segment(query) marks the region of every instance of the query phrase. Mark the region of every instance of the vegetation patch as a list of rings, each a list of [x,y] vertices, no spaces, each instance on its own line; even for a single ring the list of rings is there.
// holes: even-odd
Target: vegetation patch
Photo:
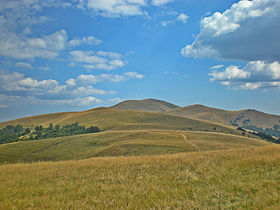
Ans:
[[[35,128],[25,128],[21,125],[8,125],[0,130],[0,144],[8,143],[13,142],[29,140],[34,140],[50,138],[68,136],[83,134],[88,133],[94,133],[99,132],[101,131],[98,126],[91,126],[87,128],[85,126],[81,126],[76,122],[62,127],[58,124],[54,126],[51,122],[48,127],[44,128],[42,125],[34,127]]]
[[[280,209],[280,179],[280,148],[277,144],[272,146],[222,151],[202,152],[156,156],[95,158],[77,161],[51,162],[27,164],[0,165],[0,209],[140,209],[263,209]]]

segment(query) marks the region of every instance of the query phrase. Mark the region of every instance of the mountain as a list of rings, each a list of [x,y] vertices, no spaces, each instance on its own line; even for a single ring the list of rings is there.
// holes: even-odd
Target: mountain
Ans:
[[[103,132],[92,134],[87,134],[26,141],[19,140],[19,142],[4,144],[0,145],[0,163],[7,162],[49,160],[62,160],[81,159],[98,156],[118,156],[141,155],[164,154],[212,150],[218,150],[269,145],[270,143],[263,141],[256,135],[217,122],[221,121],[226,124],[226,119],[230,120],[230,112],[197,105],[181,108],[175,105],[162,101],[151,99],[139,101],[128,101],[118,104],[111,108],[102,107],[80,112],[71,112],[57,113],[33,116],[0,123],[0,130],[8,125],[20,125],[31,130],[36,126],[41,125],[45,128],[49,127],[49,124],[64,126],[77,122],[81,125],[88,127],[93,125],[101,128]],[[115,108],[121,108],[128,107],[135,109],[145,109],[150,111],[119,110]],[[216,118],[200,117],[209,115]]]
[[[204,122],[199,120],[183,117],[161,112],[154,112],[122,110],[118,110],[111,108],[98,108],[90,110],[79,112],[73,112],[57,113],[33,116],[5,122],[0,123],[0,128],[9,125],[15,125],[19,124],[25,127],[34,127],[38,125],[42,125],[43,127],[47,127],[51,122],[54,125],[58,124],[62,126],[77,122],[81,125],[88,127],[92,125],[97,125],[102,129],[106,131],[115,130],[131,130],[152,129],[175,130],[190,130],[203,131],[207,130],[209,131],[215,128],[218,133],[221,129],[223,132],[241,134],[236,132],[236,129],[233,129],[220,125],[219,126],[214,123],[208,122]]]
[[[232,125],[238,127],[261,129],[265,130],[267,128],[271,128],[278,130],[278,126],[280,129],[280,116],[267,114],[256,110],[250,109],[238,111],[228,111],[220,109],[211,108],[206,106],[200,105],[193,105],[185,107],[179,108],[167,111],[167,113],[174,114],[180,116],[191,117],[189,118],[205,120],[221,123],[225,125]]]
[[[160,112],[165,112],[174,109],[179,108],[179,106],[173,104],[165,101],[153,99],[146,99],[144,100],[130,100],[124,101],[116,105],[112,106],[113,109],[120,110],[132,110],[141,111]]]

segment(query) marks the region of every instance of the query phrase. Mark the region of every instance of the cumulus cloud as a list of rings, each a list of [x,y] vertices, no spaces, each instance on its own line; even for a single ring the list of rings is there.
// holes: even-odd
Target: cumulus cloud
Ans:
[[[84,68],[89,69],[100,69],[111,70],[115,69],[119,67],[123,67],[125,65],[125,61],[121,60],[121,55],[117,53],[112,52],[98,51],[99,52],[95,53],[92,51],[84,51],[79,50],[75,51],[71,51],[70,54],[72,59],[72,63],[78,63],[82,64]]]
[[[110,17],[131,16],[140,15],[144,14],[142,7],[146,5],[146,1],[144,0],[125,0],[127,1],[119,0],[80,0],[79,8],[85,8],[99,15]]]
[[[73,104],[72,105],[78,104],[84,105],[88,103],[97,103],[99,100],[91,100],[96,95],[106,95],[115,94],[115,91],[107,91],[100,89],[95,88],[94,85],[101,82],[111,82],[115,83],[122,82],[132,79],[142,79],[144,75],[134,72],[127,72],[121,75],[115,74],[88,75],[82,74],[75,78],[69,78],[63,85],[57,81],[52,79],[42,80],[37,80],[30,77],[26,77],[22,74],[17,72],[11,72],[0,70],[0,104],[3,104],[11,102],[15,102],[24,98],[30,99],[30,103],[39,103],[43,102],[47,104],[70,104],[72,100]],[[80,102],[82,101],[86,103]]]
[[[52,34],[39,37],[27,38],[23,36],[18,36],[17,34],[8,32],[0,35],[0,55],[20,59],[26,59],[41,58],[52,59],[58,56],[60,52],[66,47],[67,39],[67,34],[65,30],[61,30]]]
[[[261,89],[275,87],[280,87],[280,64],[276,61],[272,63],[268,63],[263,61],[252,61],[247,64],[242,68],[233,65],[228,67],[223,71],[212,70],[209,74],[211,76],[210,81],[215,81],[220,83],[231,88],[238,89]]]
[[[114,74],[110,74],[92,75],[85,75],[83,74],[79,75],[75,81],[76,83],[86,85],[92,84],[96,84],[98,82],[108,81],[116,83],[126,81],[132,79],[141,79],[145,76],[136,72],[127,72],[122,75]]]
[[[174,0],[152,0],[152,4],[156,6],[161,6],[173,1]]]
[[[183,13],[182,13],[179,15],[174,19],[163,21],[161,23],[162,26],[166,26],[177,23],[178,22],[180,22],[184,24],[188,22],[187,21],[189,17],[189,16]]]
[[[15,66],[19,68],[23,68],[31,70],[33,69],[33,67],[30,63],[18,62],[17,62]]]
[[[90,105],[99,104],[103,102],[103,100],[97,98],[92,96],[82,97],[80,97],[72,99],[46,99],[48,100],[43,99],[39,99],[31,96],[26,98],[25,101],[29,100],[29,103],[38,104],[45,104],[58,105],[62,105],[79,106],[86,106]],[[24,102],[24,99],[23,100]]]
[[[183,13],[182,13],[177,17],[178,21],[181,21],[183,23],[187,23],[187,21],[189,17],[189,16]]]
[[[68,42],[68,46],[71,47],[76,47],[82,45],[98,45],[102,43],[102,41],[93,36],[88,36],[90,37],[77,38],[73,39]]]
[[[280,0],[254,0],[250,1],[244,0],[234,4],[233,4],[231,8],[222,13],[218,12],[214,13],[212,16],[206,17],[200,22],[200,34],[196,37],[194,42],[183,48],[181,52],[184,56],[197,58],[202,57],[206,57],[224,59],[230,59],[246,61],[252,61],[261,60],[271,62],[276,61],[280,62],[280,12]]]
[[[87,10],[94,13],[95,15],[99,15],[112,18],[119,17],[131,16],[146,15],[147,13],[148,12],[143,9],[149,6],[162,6],[168,3],[174,1],[172,0],[79,0],[78,8],[82,9]]]

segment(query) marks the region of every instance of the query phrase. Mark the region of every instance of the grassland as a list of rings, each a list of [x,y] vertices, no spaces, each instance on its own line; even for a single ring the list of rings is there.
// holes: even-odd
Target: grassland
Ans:
[[[241,126],[241,127],[245,125],[250,126],[254,126],[265,129],[266,128],[271,128],[275,125],[278,125],[280,121],[280,116],[267,114],[259,111],[249,109],[245,110],[235,111],[230,111],[208,107],[201,105],[192,105],[186,107],[178,108],[167,111],[168,112],[176,115],[188,117],[194,119],[206,120],[211,122],[216,122],[220,123],[224,125],[229,125],[236,124],[236,126]]]
[[[254,135],[240,131],[234,128],[214,123],[177,116],[172,114],[137,111],[123,111],[110,108],[99,108],[82,112],[57,113],[31,117],[0,123],[0,128],[9,125],[21,124],[26,127],[33,127],[38,125],[47,126],[51,123],[61,126],[77,122],[81,125],[88,127],[94,125],[100,126],[103,132],[47,139],[24,141],[0,145],[0,209],[140,209],[146,209],[150,208],[159,209],[240,209],[269,209],[280,209],[280,147],[258,139]]]
[[[166,208],[190,209],[280,209],[280,146],[273,145],[266,147],[256,147],[223,151],[199,152],[158,156],[92,158],[87,160],[6,165],[0,166],[0,209],[118,209],[122,208],[129,209]]]
[[[187,152],[213,150],[227,149],[271,145],[264,141],[256,139],[228,134],[194,131],[184,131],[140,130],[128,130],[126,131],[110,131],[97,133],[63,137],[40,140],[25,141],[14,143],[0,145],[0,163],[15,163],[19,161],[29,162],[38,161],[76,160],[99,156],[122,156],[145,155],[151,155],[170,154],[182,152]]]
[[[38,125],[47,126],[50,124],[48,123],[58,124],[62,126],[77,122],[81,125],[88,127],[92,125],[96,125],[105,130],[135,130],[152,129],[175,130],[193,130],[202,131],[207,130],[209,131],[216,127],[216,132],[222,131],[228,133],[233,133],[241,136],[241,132],[229,128],[224,126],[218,125],[212,123],[208,123],[197,120],[190,119],[183,117],[162,113],[158,113],[138,111],[124,111],[116,110],[109,108],[99,108],[81,112],[74,112],[58,113],[34,116],[19,119],[0,123],[0,127],[3,127],[7,125],[15,125],[19,124],[25,127],[33,127]]]
[[[162,112],[174,109],[179,108],[179,106],[169,103],[165,101],[153,99],[146,99],[142,100],[129,100],[121,102],[112,107],[113,109],[122,110],[132,110],[137,111],[135,110],[141,111],[160,112]]]

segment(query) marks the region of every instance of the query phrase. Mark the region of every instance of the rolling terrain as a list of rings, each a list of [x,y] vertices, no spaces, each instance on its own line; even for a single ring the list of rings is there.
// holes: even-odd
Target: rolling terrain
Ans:
[[[0,146],[0,163],[8,162],[12,163],[20,161],[28,162],[37,161],[54,161],[63,160],[82,159],[100,156],[122,156],[145,155],[153,155],[212,150],[238,148],[254,146],[264,146],[269,144],[253,134],[243,132],[233,127],[225,126],[210,122],[205,122],[200,120],[188,118],[162,112],[119,110],[112,108],[98,108],[81,112],[72,112],[48,114],[23,118],[2,123],[0,123],[0,127],[19,124],[32,129],[35,126],[41,125],[47,127],[50,123],[62,126],[77,122],[81,125],[88,127],[92,125],[97,125],[104,131],[99,133],[79,135],[45,139],[26,141],[20,141],[16,143],[5,144]],[[154,101],[160,105],[172,106],[161,101]],[[144,101],[143,109],[151,99]]]
[[[50,162],[26,164],[12,164],[0,166],[0,209],[122,209],[164,209],[168,208],[175,209],[280,209],[280,183],[279,179],[280,163],[280,146],[274,146],[201,152],[155,156],[127,157],[101,157],[75,161]]]
[[[280,207],[279,196],[280,146],[262,140],[257,136],[237,128],[227,123],[231,115],[226,111],[214,110],[210,108],[193,106],[183,108],[161,101],[149,99],[138,102],[127,101],[110,108],[98,108],[86,111],[48,114],[23,118],[6,122],[0,123],[0,128],[10,125],[21,125],[31,130],[36,126],[42,125],[46,130],[50,124],[63,126],[78,122],[82,126],[99,126],[103,132],[15,142],[0,145],[0,209],[133,209],[141,208],[148,209],[152,208],[199,209],[276,209]],[[202,109],[211,114],[216,118],[201,117]]]
[[[113,109],[128,110],[140,110],[154,112],[162,112],[188,118],[194,119],[201,120],[205,122],[216,123],[223,126],[227,126],[242,127],[246,129],[269,134],[280,138],[280,116],[276,115],[267,114],[256,110],[250,109],[243,110],[237,111],[230,111],[219,109],[209,107],[198,104],[184,107],[179,107],[175,105],[170,106],[166,109],[162,108],[162,109],[158,108],[163,105],[171,103],[150,99],[142,100],[125,101],[118,104],[112,107]]]
[[[225,125],[231,125],[239,127],[250,126],[254,126],[265,129],[266,128],[272,128],[276,125],[280,125],[280,116],[267,114],[265,113],[250,109],[238,111],[229,111],[218,109],[208,107],[201,105],[194,105],[185,107],[170,110],[168,112],[179,116],[183,116],[198,119],[206,120],[221,123]]]
[[[32,162],[37,161],[52,161],[71,160],[84,159],[93,157],[112,156],[158,155],[179,153],[188,152],[192,152],[216,150],[224,150],[240,148],[266,146],[271,144],[265,141],[252,138],[223,133],[219,133],[198,131],[183,131],[175,130],[171,131],[155,130],[127,130],[125,131],[108,131],[92,134],[87,134],[54,138],[40,140],[24,141],[13,143],[0,145],[0,163]]]

